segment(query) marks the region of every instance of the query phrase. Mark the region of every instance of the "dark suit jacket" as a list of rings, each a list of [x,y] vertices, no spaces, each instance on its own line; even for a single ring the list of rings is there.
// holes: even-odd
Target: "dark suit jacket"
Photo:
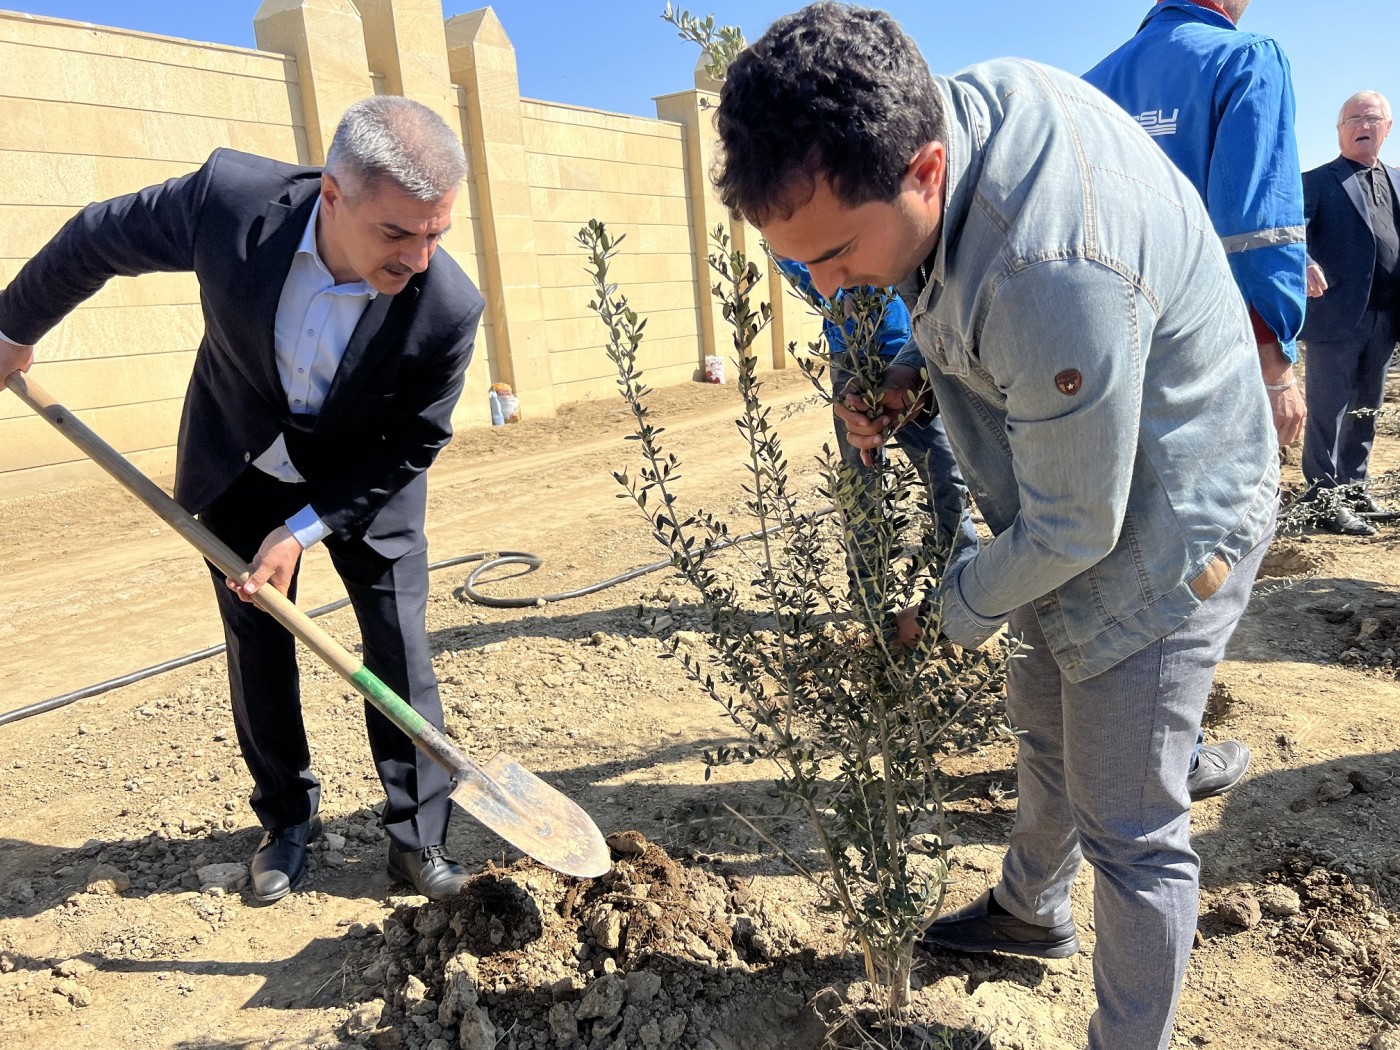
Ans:
[[[21,343],[34,343],[111,277],[157,271],[192,271],[198,276],[205,327],[185,400],[178,441],[176,499],[195,514],[204,509],[284,431],[291,460],[307,482],[308,501],[335,535],[345,539],[363,537],[385,557],[399,557],[421,544],[426,495],[424,472],[451,436],[451,416],[473,348],[484,300],[455,262],[441,249],[399,295],[374,297],[355,329],[320,413],[314,418],[292,416],[275,365],[274,321],[283,285],[320,188],[320,171],[219,149],[198,171],[134,194],[89,206],[68,222],[0,294],[0,330]]]
[[[1328,164],[1305,172],[1303,178],[1308,254],[1321,267],[1330,287],[1323,296],[1309,299],[1302,338],[1308,341],[1332,341],[1355,332],[1369,303],[1375,264],[1375,237],[1370,224],[1369,207],[1352,164],[1340,156]],[[1396,199],[1400,201],[1400,170],[1385,165]]]

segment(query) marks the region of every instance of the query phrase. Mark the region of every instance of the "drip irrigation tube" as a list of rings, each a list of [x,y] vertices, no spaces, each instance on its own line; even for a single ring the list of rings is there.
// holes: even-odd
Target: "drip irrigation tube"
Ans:
[[[584,587],[547,596],[525,597],[496,597],[481,593],[476,586],[530,574],[543,565],[543,559],[530,553],[515,551],[480,551],[431,563],[428,567],[430,572],[478,561],[482,562],[466,578],[462,591],[472,603],[495,608],[531,608],[589,595],[673,565],[669,558],[639,567]],[[226,645],[219,644],[1,714],[0,727],[61,708],[76,702],[217,656],[225,651]],[[717,542],[714,549],[722,549],[778,531],[780,525]],[[338,610],[350,604],[348,597],[312,609],[307,615],[316,618]],[[525,566],[522,571],[485,580],[481,579],[484,574],[508,565]],[[832,513],[835,507],[828,506],[797,519],[801,521],[812,520]]]

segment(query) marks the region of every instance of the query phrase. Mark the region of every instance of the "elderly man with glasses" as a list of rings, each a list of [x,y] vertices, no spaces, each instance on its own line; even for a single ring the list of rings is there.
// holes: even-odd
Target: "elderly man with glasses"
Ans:
[[[1313,498],[1327,489],[1364,483],[1388,369],[1400,330],[1400,172],[1380,161],[1379,154],[1392,125],[1390,104],[1379,92],[1362,91],[1347,100],[1338,117],[1340,156],[1303,175],[1308,252],[1307,289],[1310,301],[1304,329],[1308,418],[1304,438],[1303,470]],[[1346,499],[1323,501],[1322,526],[1338,534],[1368,536],[1377,530],[1366,517],[1386,510],[1359,487]]]

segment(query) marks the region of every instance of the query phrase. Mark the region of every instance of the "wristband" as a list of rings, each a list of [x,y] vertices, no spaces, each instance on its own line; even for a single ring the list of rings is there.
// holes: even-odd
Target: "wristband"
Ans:
[[[1270,392],[1281,392],[1298,386],[1296,377],[1283,384],[1264,384],[1266,390]]]

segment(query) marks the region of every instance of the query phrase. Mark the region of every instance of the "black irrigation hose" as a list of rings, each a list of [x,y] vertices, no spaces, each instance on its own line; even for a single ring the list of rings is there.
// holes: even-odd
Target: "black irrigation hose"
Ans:
[[[463,592],[473,603],[496,608],[529,608],[585,596],[671,566],[671,559],[661,560],[578,589],[540,597],[502,598],[482,594],[475,588],[477,583],[492,583],[529,574],[542,566],[543,560],[533,554],[515,551],[481,551],[433,563],[428,566],[429,572],[477,561],[483,562],[466,577]],[[225,651],[226,645],[219,644],[14,710],[0,714],[0,727],[16,722],[219,655]],[[721,549],[777,531],[780,525],[719,541],[713,549]],[[315,618],[343,608],[350,603],[347,597],[311,610],[307,615]],[[523,565],[523,571],[487,580],[479,579],[484,573],[507,565]],[[833,512],[834,507],[828,506],[797,519],[801,521],[811,520]]]
[[[473,603],[496,608],[518,608],[539,607],[552,603],[585,596],[619,584],[671,565],[670,559],[656,562],[581,588],[552,595],[535,597],[495,597],[480,593],[474,586],[478,583],[494,583],[528,574],[542,566],[542,559],[534,555],[522,552],[503,551],[495,558],[485,562],[470,573],[463,586],[463,592]],[[511,564],[527,566],[524,571],[483,581],[481,576],[491,570]]]

